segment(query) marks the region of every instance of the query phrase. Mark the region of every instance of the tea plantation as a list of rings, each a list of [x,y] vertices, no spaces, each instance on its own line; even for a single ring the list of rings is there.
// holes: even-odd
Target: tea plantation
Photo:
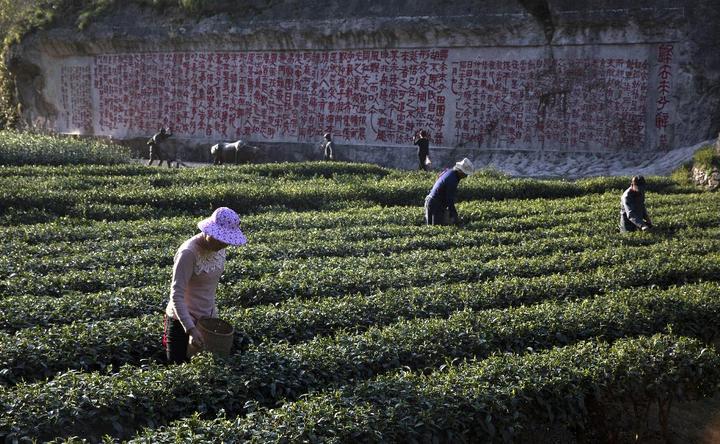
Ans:
[[[508,178],[484,171],[460,183],[458,209],[464,223],[458,227],[424,226],[422,202],[437,173],[393,171],[370,165],[338,163],[294,163],[184,169],[164,169],[134,165],[0,166],[0,403],[0,440],[20,441],[242,442],[556,442],[555,433],[567,442],[601,442],[649,433],[648,423],[666,433],[670,409],[679,402],[717,394],[720,381],[720,358],[712,345],[720,328],[720,197],[678,185],[666,178],[649,178],[647,204],[657,230],[621,235],[617,229],[619,197],[629,180],[625,177],[599,178],[571,182]],[[197,232],[195,224],[219,205],[238,210],[249,242],[245,247],[229,248],[226,269],[217,293],[221,317],[236,325],[235,353],[227,360],[202,353],[186,365],[165,366],[160,340],[174,252],[183,241]]]

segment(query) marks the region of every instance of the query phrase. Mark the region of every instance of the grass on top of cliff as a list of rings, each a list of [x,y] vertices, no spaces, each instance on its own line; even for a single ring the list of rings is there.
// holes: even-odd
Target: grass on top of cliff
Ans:
[[[0,165],[74,165],[85,164],[110,165],[130,162],[131,153],[128,148],[92,139],[81,139],[72,136],[44,135],[11,131],[0,131]]]
[[[703,147],[696,151],[693,157],[693,165],[704,170],[708,171],[715,167],[720,167],[720,155],[713,146],[708,145]]]
[[[720,153],[711,145],[706,145],[697,150],[694,154],[692,159],[674,170],[671,174],[671,178],[677,183],[681,185],[690,185],[692,182],[692,170],[694,166],[705,171],[711,171],[713,167],[720,167]]]
[[[250,0],[132,0],[128,2],[144,7],[149,7],[160,13],[169,17],[174,15],[182,17],[197,18],[206,17],[223,13],[232,16],[245,16],[255,14],[282,2],[282,0],[266,0],[261,2]],[[85,0],[83,7],[78,10],[76,24],[79,29],[84,29],[99,16],[115,7],[126,7],[128,3],[115,0]]]
[[[4,46],[17,42],[27,33],[37,29],[41,29],[53,23],[57,20],[69,20],[74,22],[78,29],[84,29],[98,17],[115,8],[126,8],[130,3],[146,8],[150,8],[161,14],[173,12],[180,16],[191,18],[209,16],[221,13],[226,13],[232,15],[243,15],[259,11],[272,6],[280,0],[268,0],[264,2],[256,2],[249,0],[129,0],[122,1],[115,0],[0,0],[0,37],[4,42]]]
[[[18,42],[28,33],[38,29],[42,29],[60,20],[73,22],[78,29],[84,29],[98,17],[115,8],[125,8],[130,4],[152,9],[160,14],[173,12],[180,16],[196,18],[222,13],[233,15],[243,15],[265,9],[281,0],[268,0],[264,2],[256,2],[249,0],[78,0],[0,0],[0,39],[3,43],[3,49],[6,50],[8,46]]]

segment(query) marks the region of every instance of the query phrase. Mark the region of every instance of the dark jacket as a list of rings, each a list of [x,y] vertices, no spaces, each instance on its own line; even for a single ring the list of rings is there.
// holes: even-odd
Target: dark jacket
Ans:
[[[457,212],[455,206],[455,198],[460,178],[457,172],[453,169],[449,169],[441,174],[435,183],[428,195],[432,203],[432,207],[444,210],[445,208],[449,209],[449,214],[450,218],[457,219]]]
[[[429,153],[429,139],[425,138],[419,138],[413,143],[418,146],[418,155],[428,155]]]
[[[620,227],[621,231],[634,231],[648,225],[647,220],[649,219],[645,204],[644,193],[640,191],[634,191],[631,186],[622,195],[620,203]]]

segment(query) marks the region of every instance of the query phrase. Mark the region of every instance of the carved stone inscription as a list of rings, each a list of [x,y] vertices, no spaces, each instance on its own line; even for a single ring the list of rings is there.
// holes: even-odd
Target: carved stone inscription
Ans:
[[[337,143],[364,145],[409,145],[418,129],[428,130],[434,146],[460,146],[485,149],[587,151],[627,150],[635,151],[669,147],[672,135],[672,44],[597,47],[563,47],[550,54],[544,48],[457,48],[373,50],[217,52],[184,52],[98,55],[86,66],[68,66],[61,69],[62,109],[66,110],[58,129],[124,137],[150,134],[167,125],[176,135],[187,138],[289,142],[316,142],[324,132],[332,132]]]

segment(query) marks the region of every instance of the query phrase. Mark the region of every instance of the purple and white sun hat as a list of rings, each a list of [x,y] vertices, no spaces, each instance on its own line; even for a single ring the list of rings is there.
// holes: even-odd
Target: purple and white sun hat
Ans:
[[[227,207],[221,207],[216,209],[210,217],[199,222],[197,226],[204,233],[224,243],[235,246],[244,245],[247,241],[245,236],[239,228],[240,219],[235,211]]]

